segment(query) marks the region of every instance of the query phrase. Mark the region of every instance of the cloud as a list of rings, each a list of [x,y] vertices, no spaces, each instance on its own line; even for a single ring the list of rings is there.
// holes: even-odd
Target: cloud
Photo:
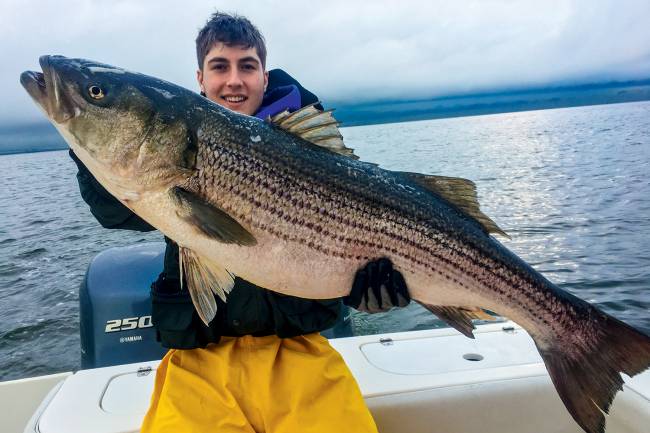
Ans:
[[[544,85],[650,78],[650,31],[646,21],[650,13],[650,2],[630,0],[623,4],[612,0],[521,1],[471,0],[456,2],[385,1],[357,2],[334,0],[327,2],[308,2],[292,0],[237,3],[222,1],[109,1],[69,0],[29,2],[4,0],[0,22],[0,45],[3,58],[0,74],[0,122],[24,122],[42,117],[18,83],[19,73],[27,69],[38,69],[38,55],[55,53],[73,57],[86,57],[160,77],[190,88],[196,88],[194,38],[210,13],[218,9],[248,16],[265,34],[269,50],[268,67],[283,67],[326,101],[363,101],[386,98],[420,98],[497,89]]]

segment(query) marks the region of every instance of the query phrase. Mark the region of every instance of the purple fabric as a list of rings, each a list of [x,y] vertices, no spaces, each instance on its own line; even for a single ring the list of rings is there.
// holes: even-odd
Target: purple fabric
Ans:
[[[286,109],[291,112],[298,110],[301,106],[301,98],[299,90],[296,85],[290,85],[278,87],[266,93],[263,99],[261,107],[254,116],[264,120],[269,116],[273,116],[285,110]]]

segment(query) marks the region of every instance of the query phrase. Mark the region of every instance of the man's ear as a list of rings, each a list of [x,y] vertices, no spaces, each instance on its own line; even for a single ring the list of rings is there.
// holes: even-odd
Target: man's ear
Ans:
[[[268,85],[268,81],[269,75],[268,71],[265,71],[264,74],[264,91],[266,91]]]
[[[199,85],[201,92],[204,92],[203,81],[203,73],[201,69],[197,70],[197,81]]]

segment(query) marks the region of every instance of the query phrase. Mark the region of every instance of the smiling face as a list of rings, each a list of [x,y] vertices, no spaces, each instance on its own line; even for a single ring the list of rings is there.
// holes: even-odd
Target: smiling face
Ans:
[[[268,82],[268,74],[265,70],[255,48],[246,48],[239,46],[231,46],[217,42],[205,57],[202,70],[197,71],[197,79],[201,88],[209,99],[231,110],[244,114],[251,115],[255,114],[261,105],[265,89]]]

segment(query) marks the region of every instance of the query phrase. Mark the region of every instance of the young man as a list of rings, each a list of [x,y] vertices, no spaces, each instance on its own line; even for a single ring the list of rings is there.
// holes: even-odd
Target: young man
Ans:
[[[159,365],[150,408],[143,422],[141,432],[281,432],[334,431],[375,432],[376,428],[355,382],[340,356],[318,332],[335,325],[341,309],[341,300],[308,300],[274,293],[238,278],[225,304],[218,298],[217,317],[206,327],[195,312],[187,290],[181,290],[178,262],[178,247],[167,238],[167,245],[163,272],[152,286],[152,318],[162,344],[171,349]],[[214,102],[239,113],[266,118],[287,109],[293,111],[319,100],[282,70],[265,71],[266,48],[260,32],[246,18],[215,13],[199,33],[196,41],[198,65],[197,78],[202,94]],[[385,258],[370,263],[356,274],[350,296],[343,300],[346,304],[368,312],[385,311],[394,306],[408,304],[409,298],[403,278]],[[78,178],[82,196],[103,226],[146,231],[153,229],[107,193],[71,152],[79,167]]]

